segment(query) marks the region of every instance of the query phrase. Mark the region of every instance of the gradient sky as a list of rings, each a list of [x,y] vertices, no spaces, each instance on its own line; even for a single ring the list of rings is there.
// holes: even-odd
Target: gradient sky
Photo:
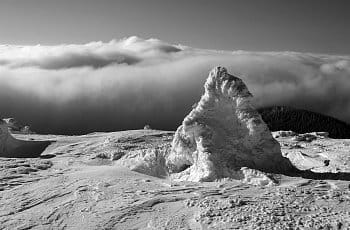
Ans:
[[[0,44],[43,44],[84,43],[92,41],[108,41],[114,38],[118,39],[133,35],[145,38],[154,37],[172,43],[202,48],[229,50],[280,51],[293,51],[338,54],[350,54],[350,0],[309,0],[305,1],[279,0],[189,0],[56,0],[0,0]]]

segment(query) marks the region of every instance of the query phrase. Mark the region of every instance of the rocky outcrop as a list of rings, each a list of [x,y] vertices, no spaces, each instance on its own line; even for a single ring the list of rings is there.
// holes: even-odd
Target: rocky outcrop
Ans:
[[[177,130],[173,139],[171,151],[166,157],[166,164],[172,174],[173,178],[179,180],[202,181],[211,181],[220,178],[227,177],[241,179],[242,173],[241,168],[246,167],[267,172],[284,172],[294,168],[288,160],[282,156],[279,143],[273,138],[268,128],[257,111],[253,107],[250,102],[252,98],[251,94],[244,83],[241,79],[232,75],[228,74],[226,69],[221,67],[216,67],[210,73],[205,85],[205,92],[199,102],[185,118],[182,124]]]
[[[16,120],[17,119],[11,118],[6,118],[2,119],[7,123],[9,129],[12,133],[23,134],[34,134],[34,132],[30,130],[30,126],[21,124],[21,123]]]
[[[4,120],[0,119],[0,157],[19,158],[28,158],[39,157],[44,150],[45,150],[47,146],[51,144],[51,141],[33,141],[19,140],[13,137],[9,131],[9,125]]]

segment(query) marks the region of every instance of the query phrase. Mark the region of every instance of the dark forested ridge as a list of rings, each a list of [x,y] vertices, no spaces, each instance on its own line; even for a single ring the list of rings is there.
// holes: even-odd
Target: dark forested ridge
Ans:
[[[290,107],[282,106],[272,106],[274,107],[269,107],[258,109],[259,113],[261,114],[262,118],[267,124],[271,131],[287,130],[291,130],[295,132],[300,133],[315,132],[324,131],[329,133],[329,137],[333,138],[346,139],[350,138],[350,125],[344,122],[329,116],[323,115],[318,113],[312,112],[306,110],[296,109]]]

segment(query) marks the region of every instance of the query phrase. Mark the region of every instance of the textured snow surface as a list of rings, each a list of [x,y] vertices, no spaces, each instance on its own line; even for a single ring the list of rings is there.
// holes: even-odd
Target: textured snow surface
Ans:
[[[243,181],[228,178],[207,182],[175,181],[168,177],[149,176],[156,171],[148,171],[148,164],[162,165],[162,153],[168,153],[175,132],[142,129],[108,133],[96,133],[80,136],[31,135],[13,134],[18,139],[50,140],[55,141],[42,153],[42,157],[51,159],[33,158],[0,158],[0,229],[10,230],[17,229],[31,229],[35,230],[50,229],[85,229],[89,230],[104,229],[215,229],[219,230],[226,229],[350,229],[350,192],[349,188],[350,174],[350,140],[344,139],[318,138],[310,142],[293,140],[293,137],[278,137],[282,151],[298,168],[322,173],[299,176],[272,175],[279,183],[273,186],[269,186],[271,176],[254,169],[244,168],[236,173],[245,177]],[[301,154],[302,158],[293,159],[296,154]],[[332,175],[336,171],[340,172]]]
[[[205,84],[205,92],[196,106],[185,118],[182,124],[177,130],[174,137],[170,154],[166,158],[166,163],[174,179],[178,180],[201,181],[211,181],[219,178],[232,177],[230,178],[242,179],[242,172],[238,172],[242,166],[266,172],[285,172],[292,168],[291,162],[282,156],[279,143],[273,138],[268,128],[257,111],[252,107],[251,103],[252,95],[247,88],[244,82],[239,78],[228,74],[226,69],[222,67],[216,67],[210,73]]]

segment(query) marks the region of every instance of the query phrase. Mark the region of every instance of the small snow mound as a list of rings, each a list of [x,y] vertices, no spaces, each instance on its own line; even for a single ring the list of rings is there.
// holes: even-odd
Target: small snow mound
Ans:
[[[314,132],[310,133],[298,134],[293,137],[292,140],[295,141],[311,142],[315,140],[320,139],[328,138],[328,132]]]
[[[130,169],[130,170],[145,174],[150,176],[161,177],[165,177],[169,174],[165,165],[165,160],[164,156],[167,152],[167,148],[157,147],[155,148],[140,149],[130,152],[118,161],[119,164]]]
[[[315,132],[316,135],[324,138],[328,138],[329,137],[329,133],[327,132]]]
[[[278,138],[282,137],[283,138],[292,137],[292,140],[297,141],[301,141],[310,142],[317,139],[318,138],[327,138],[329,137],[329,133],[327,132],[315,132],[299,134],[293,131],[277,131],[272,133],[274,138]]]
[[[293,131],[289,130],[290,131],[277,131],[273,133],[273,137],[275,138],[282,137],[291,137],[296,135],[298,134]]]
[[[242,172],[243,176],[242,182],[248,184],[254,185],[257,186],[270,186],[275,185],[275,182],[269,177],[264,173],[258,170],[252,169],[246,167],[242,167],[240,171]]]
[[[296,141],[301,142],[299,141],[307,142],[311,142],[317,139],[317,136],[310,133],[306,133],[304,134],[299,134],[293,137],[292,140],[294,141]]]
[[[106,138],[93,148],[95,155],[90,159],[107,159],[113,164],[125,167],[131,170],[144,174],[161,178],[168,176],[168,170],[165,164],[165,155],[169,153],[170,145],[169,140],[162,137],[156,137],[158,142],[154,143],[151,141],[147,141],[151,137],[155,137],[159,134],[154,135],[156,136],[148,135],[134,138],[130,137],[124,139],[120,138],[110,137]]]

